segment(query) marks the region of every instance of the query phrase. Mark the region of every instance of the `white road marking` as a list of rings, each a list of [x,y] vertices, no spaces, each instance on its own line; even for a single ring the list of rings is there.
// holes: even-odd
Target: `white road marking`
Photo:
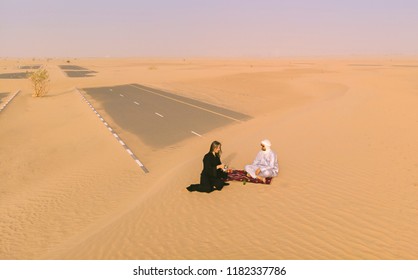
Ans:
[[[141,105],[139,103],[135,101],[134,103],[137,105]]]
[[[155,113],[155,114],[163,118],[164,116],[156,112]]]
[[[19,89],[18,91],[17,91],[4,103],[0,109],[0,113],[3,109],[5,109],[7,105],[11,102],[20,91]]]
[[[124,97],[124,95],[122,94],[119,95],[122,97]]]
[[[103,118],[97,113],[96,113],[103,124],[111,131],[113,135],[127,152],[141,168],[145,173],[149,173],[148,169],[143,165],[135,155],[128,147],[113,130],[108,124],[109,123],[105,122]],[[85,97],[82,92],[82,91],[77,88],[75,88],[79,93],[84,101],[91,107],[93,111],[97,112],[92,105]],[[20,91],[18,91],[15,95],[19,92]]]
[[[203,136],[193,131],[191,131],[191,133],[200,137],[204,137]]]
[[[177,102],[180,103],[196,108],[224,117],[235,121],[238,122],[242,122],[241,120],[225,115],[221,113],[216,112],[202,107],[185,102],[171,97],[166,96],[157,92],[142,88],[135,85],[130,85],[144,91],[146,91],[154,94]]]

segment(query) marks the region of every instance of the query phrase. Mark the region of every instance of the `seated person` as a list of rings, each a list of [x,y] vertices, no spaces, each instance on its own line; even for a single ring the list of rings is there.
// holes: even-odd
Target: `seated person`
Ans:
[[[221,163],[220,159],[222,151],[221,147],[221,143],[217,141],[213,141],[211,145],[208,153],[204,156],[203,161],[203,169],[201,173],[200,182],[200,191],[209,192],[215,190],[221,190],[225,186],[230,184],[223,181],[227,178],[227,173],[222,170],[226,166]]]
[[[267,177],[274,177],[278,175],[279,168],[278,165],[277,156],[275,152],[271,148],[271,142],[266,139],[261,142],[261,151],[259,151],[253,163],[244,167],[244,168],[248,175],[255,179],[256,178],[260,180],[265,183]]]

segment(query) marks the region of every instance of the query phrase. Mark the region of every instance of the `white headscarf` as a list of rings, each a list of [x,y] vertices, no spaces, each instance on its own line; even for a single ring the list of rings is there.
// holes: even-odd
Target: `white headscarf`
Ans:
[[[262,143],[265,147],[267,152],[269,149],[270,151],[271,143],[268,139],[267,139],[265,139],[261,141],[261,145]]]

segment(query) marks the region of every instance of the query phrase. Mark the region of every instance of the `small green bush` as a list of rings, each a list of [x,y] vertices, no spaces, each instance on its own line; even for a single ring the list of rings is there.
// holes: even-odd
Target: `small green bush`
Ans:
[[[35,97],[40,97],[45,95],[48,91],[49,83],[49,74],[47,70],[45,69],[40,69],[28,75],[30,80],[31,80],[33,88],[34,88],[34,93],[31,95]]]

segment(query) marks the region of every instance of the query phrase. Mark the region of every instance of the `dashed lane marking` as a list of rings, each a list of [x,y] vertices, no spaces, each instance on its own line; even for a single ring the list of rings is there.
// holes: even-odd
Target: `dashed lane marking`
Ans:
[[[19,92],[20,94],[20,90],[18,90],[0,107],[0,112],[5,109],[8,104],[16,97]]]
[[[128,146],[124,143],[118,135],[118,134],[114,132],[114,131],[104,119],[94,108],[91,103],[87,100],[80,89],[76,88],[77,92],[78,91],[82,98],[99,118],[101,121],[108,129],[112,134],[125,150],[134,160],[141,168],[145,173],[149,173],[148,169],[144,166],[142,162],[138,159]]]
[[[191,131],[191,133],[197,136],[202,137],[203,137],[203,136],[193,131]]]
[[[131,85],[131,86],[141,90],[146,91],[151,93],[162,97],[168,99],[172,100],[176,102],[184,104],[192,107],[197,108],[201,110],[209,112],[216,115],[222,116],[222,117],[230,119],[237,122],[243,122],[240,120],[227,115],[220,113],[216,112],[212,110],[208,109],[195,105],[167,96],[164,95],[154,91],[139,87],[135,85]]]

